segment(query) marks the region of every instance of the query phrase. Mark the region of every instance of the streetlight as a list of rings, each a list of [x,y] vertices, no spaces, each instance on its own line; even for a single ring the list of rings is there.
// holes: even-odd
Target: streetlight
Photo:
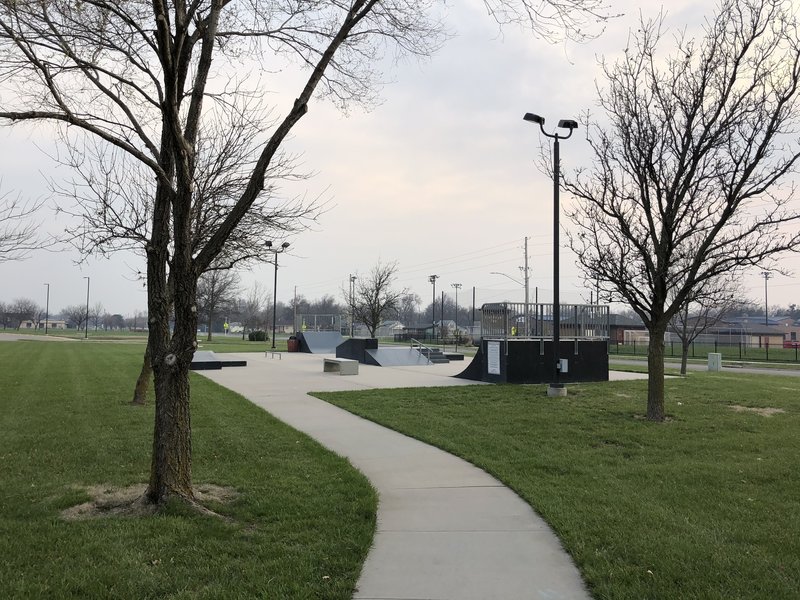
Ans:
[[[46,300],[46,305],[45,328],[45,335],[47,335],[48,331],[49,309],[49,297],[50,285],[49,283],[45,283],[43,284],[47,287]]]
[[[273,249],[272,246],[273,242],[269,239],[265,244],[268,252],[272,252],[274,255],[274,278],[273,301],[272,337],[272,350],[276,349],[275,339],[276,327],[276,304],[278,264],[278,254],[287,250],[290,245],[288,242],[283,242],[280,247],[280,249]]]
[[[500,272],[496,272],[492,271],[494,272],[490,272],[490,274],[500,275],[505,277],[509,279],[515,283],[519,285],[524,286],[524,283],[504,273]]]
[[[435,319],[435,315],[436,287],[436,280],[440,277],[437,275],[429,275],[429,282],[433,285],[432,300],[432,342],[435,335],[436,330]]]
[[[764,289],[765,293],[765,325],[769,326],[768,317],[768,289],[767,284],[768,280],[771,276],[771,273],[768,271],[764,271],[760,273],[764,277],[765,283]]]
[[[88,335],[89,313],[89,300],[90,280],[89,276],[82,277],[87,280],[87,285],[86,308],[86,314],[85,335],[85,339],[88,339]]]
[[[558,128],[568,129],[568,135],[560,136],[558,132],[550,133],[546,132],[544,128],[545,118],[532,113],[526,113],[523,118],[526,121],[538,124],[542,134],[554,140],[553,163],[553,173],[554,193],[553,197],[554,211],[554,290],[553,313],[553,333],[554,381],[548,388],[548,396],[566,396],[566,389],[560,382],[560,375],[562,366],[560,356],[560,312],[559,279],[559,195],[560,169],[559,140],[570,138],[574,130],[579,126],[575,120],[559,120]]]
[[[350,306],[351,310],[350,331],[350,337],[353,338],[354,334],[354,302],[355,284],[357,277],[351,274],[349,279],[350,283]]]
[[[458,350],[458,338],[459,334],[458,325],[458,290],[462,287],[462,283],[452,283],[451,285],[455,290],[455,348],[455,352],[459,351]]]

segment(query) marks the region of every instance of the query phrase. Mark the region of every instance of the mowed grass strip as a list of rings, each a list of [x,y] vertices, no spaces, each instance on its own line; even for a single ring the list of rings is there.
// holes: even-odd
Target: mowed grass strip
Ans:
[[[117,344],[12,342],[0,343],[0,527],[0,598],[181,598],[350,599],[374,532],[376,504],[374,489],[348,463],[236,395],[199,376],[192,376],[192,405],[195,484],[210,483],[234,488],[240,493],[233,502],[210,506],[229,520],[201,516],[177,504],[157,516],[130,518],[107,517],[83,522],[66,522],[59,517],[61,510],[89,500],[85,486],[123,487],[145,482],[148,478],[154,409],[129,406],[144,347]]]
[[[326,401],[461,456],[486,470],[518,492],[552,526],[574,558],[596,599],[798,599],[800,590],[800,381],[789,377],[691,373],[688,378],[666,381],[668,423],[656,424],[645,421],[646,381],[571,385],[566,399],[547,398],[543,386],[479,386],[317,394]],[[777,408],[785,412],[766,417],[752,411],[736,412],[730,406]]]

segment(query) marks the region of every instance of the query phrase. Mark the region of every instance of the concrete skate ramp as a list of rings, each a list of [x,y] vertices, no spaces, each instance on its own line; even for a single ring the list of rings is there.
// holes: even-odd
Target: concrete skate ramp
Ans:
[[[306,332],[297,333],[297,337],[300,343],[300,352],[313,353],[335,354],[337,346],[341,344],[344,340],[340,332]]]
[[[407,348],[379,348],[377,349],[366,349],[365,354],[366,364],[371,364],[377,366],[402,366],[425,365],[429,364],[428,359],[420,354],[418,350]]]

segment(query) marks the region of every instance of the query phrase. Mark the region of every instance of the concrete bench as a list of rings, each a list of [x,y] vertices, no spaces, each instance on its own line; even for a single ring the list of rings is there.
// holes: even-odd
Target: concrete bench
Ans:
[[[323,372],[337,372],[341,375],[357,375],[358,373],[359,362],[357,360],[341,358],[323,358]]]

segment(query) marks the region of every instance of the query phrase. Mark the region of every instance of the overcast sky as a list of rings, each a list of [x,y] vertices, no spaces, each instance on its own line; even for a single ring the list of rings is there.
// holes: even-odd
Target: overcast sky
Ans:
[[[397,284],[419,294],[425,306],[432,300],[428,275],[438,274],[437,290],[453,295],[452,283],[460,283],[459,304],[470,305],[474,286],[477,304],[505,300],[522,301],[524,289],[509,278],[521,279],[524,237],[529,237],[532,299],[536,287],[542,302],[552,298],[552,183],[534,164],[541,141],[538,128],[521,120],[526,111],[545,116],[550,129],[560,119],[578,119],[586,108],[596,112],[597,56],[613,59],[624,48],[629,29],[636,26],[639,10],[650,16],[658,10],[654,2],[611,1],[614,11],[624,12],[599,38],[584,44],[551,44],[511,28],[499,32],[477,0],[453,3],[448,23],[457,35],[428,62],[406,61],[386,74],[394,81],[382,90],[383,102],[369,113],[356,109],[346,117],[325,103],[315,102],[295,130],[289,149],[303,154],[303,166],[317,175],[286,194],[323,195],[331,204],[314,229],[292,238],[290,252],[279,256],[278,299],[287,302],[295,290],[310,300],[329,294],[340,300],[350,274],[366,273],[378,260],[398,263]],[[45,283],[50,283],[51,311],[86,301],[86,276],[91,278],[90,303],[101,302],[109,312],[127,315],[146,307],[146,293],[132,273],[144,268],[141,259],[127,254],[77,265],[78,255],[66,251],[57,253],[40,252],[24,262],[0,264],[0,302],[27,296],[45,305]],[[53,174],[48,127],[0,129],[2,189],[35,198],[46,194],[44,174]],[[713,10],[714,2],[677,0],[669,3],[669,24],[696,29]],[[789,256],[783,264],[795,272],[791,277],[776,275],[769,283],[769,305],[799,302],[798,258]],[[562,302],[588,302],[589,296],[568,249],[561,248]],[[590,158],[582,130],[560,147],[563,169],[588,166]],[[261,265],[242,275],[245,288],[258,281],[271,292],[273,277],[272,265]],[[763,303],[763,279],[755,271],[743,282],[751,298]],[[285,108],[294,96],[276,94],[277,108]],[[59,227],[49,211],[42,227]],[[572,201],[562,193],[563,205]]]

